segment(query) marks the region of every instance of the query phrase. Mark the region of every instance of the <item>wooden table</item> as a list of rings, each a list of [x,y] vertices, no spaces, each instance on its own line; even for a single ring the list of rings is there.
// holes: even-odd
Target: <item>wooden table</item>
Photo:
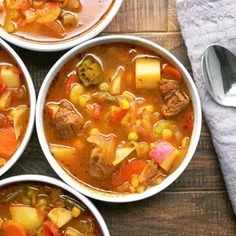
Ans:
[[[207,236],[226,235],[224,236],[236,235],[236,229],[235,218],[228,197],[214,150],[212,143],[210,134],[204,121],[200,142],[196,154],[188,167],[178,180],[167,189],[154,197],[136,203],[122,204],[109,204],[93,201],[103,215],[109,227],[112,236],[140,236],[173,235],[177,236],[186,235],[200,235]],[[105,34],[122,33],[137,35],[152,40],[168,49],[191,71],[186,51],[179,29],[176,15],[175,0],[124,0],[122,8],[110,26],[105,30]],[[20,174],[31,173],[45,174],[52,176],[56,176],[44,157],[37,139],[35,131],[31,140],[24,154],[16,164],[4,177]],[[65,52],[47,54],[32,52],[21,49],[15,47],[17,51],[28,67],[31,73],[37,91],[38,91],[46,73],[55,62]]]

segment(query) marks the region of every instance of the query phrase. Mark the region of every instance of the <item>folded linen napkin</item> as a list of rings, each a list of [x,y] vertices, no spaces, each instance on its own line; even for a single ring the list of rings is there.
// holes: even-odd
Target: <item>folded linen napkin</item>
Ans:
[[[210,44],[219,44],[229,49],[236,55],[236,0],[177,0],[177,9],[178,17],[184,40],[186,44],[193,72],[193,76],[200,95],[204,114],[212,136],[213,142],[221,167],[227,188],[233,207],[235,213],[236,215],[236,108],[228,108],[218,105],[209,95],[206,90],[201,70],[201,58],[204,51]]]

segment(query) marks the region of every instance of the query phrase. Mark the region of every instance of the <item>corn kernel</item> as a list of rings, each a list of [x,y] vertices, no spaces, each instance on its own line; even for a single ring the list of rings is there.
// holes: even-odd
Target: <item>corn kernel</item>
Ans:
[[[119,102],[120,108],[124,110],[128,110],[130,106],[130,105],[127,99],[121,99]]]
[[[141,120],[139,118],[136,122],[137,125],[141,125]]]
[[[122,95],[130,102],[134,100],[135,99],[135,95],[128,91],[124,91]]]
[[[95,135],[101,132],[98,130],[100,129],[94,128],[89,131],[89,136]]]
[[[90,96],[88,95],[82,95],[81,97],[80,95],[79,102],[79,103],[81,107],[85,107],[89,101],[90,100]]]
[[[132,176],[131,183],[131,185],[135,188],[137,188],[139,184],[139,180],[137,175],[133,175],[135,176]]]
[[[146,107],[145,105],[145,110],[152,113],[153,111],[154,113],[154,106],[152,105],[147,105]]]
[[[139,137],[137,133],[133,131],[134,132],[130,132],[128,136],[128,140],[131,141],[136,141],[140,138]]]
[[[73,207],[71,211],[71,215],[76,218],[77,217],[80,215],[81,211],[79,208],[75,207]]]
[[[150,143],[149,147],[151,148],[149,149],[153,149],[155,147],[155,143]]]
[[[166,140],[170,140],[173,136],[173,132],[169,129],[163,129],[162,132],[162,138]]]
[[[99,90],[102,92],[108,92],[109,88],[108,84],[104,82],[105,83],[101,83],[99,86]]]

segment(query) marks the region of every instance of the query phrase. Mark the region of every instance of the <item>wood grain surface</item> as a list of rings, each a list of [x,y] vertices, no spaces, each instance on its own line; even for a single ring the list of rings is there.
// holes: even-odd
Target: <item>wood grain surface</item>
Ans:
[[[195,155],[189,166],[176,182],[164,191],[157,195],[145,200],[134,203],[124,204],[108,204],[96,201],[93,201],[103,215],[108,225],[112,236],[157,236],[161,235],[174,236],[190,235],[203,236],[231,236],[236,235],[236,226],[235,217],[233,213],[220,170],[219,164],[212,143],[210,133],[204,120],[200,141]],[[178,24],[175,4],[175,0],[125,0],[120,11],[112,22],[102,34],[119,34],[123,33],[137,35],[151,40],[163,46],[171,51],[187,68],[191,73],[191,69]],[[32,138],[26,150],[23,155],[13,168],[8,171],[2,178],[18,174],[33,173],[44,174],[52,176],[56,176],[44,157],[38,142],[36,132],[34,131]],[[37,93],[46,74],[50,68],[65,52],[53,53],[48,54],[28,51],[14,47],[29,69],[33,79]]]

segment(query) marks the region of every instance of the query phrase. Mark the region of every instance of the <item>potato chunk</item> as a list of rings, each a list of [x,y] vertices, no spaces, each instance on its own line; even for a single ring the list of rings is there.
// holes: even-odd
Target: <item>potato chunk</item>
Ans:
[[[160,60],[156,58],[144,57],[140,57],[142,58],[137,58],[135,61],[135,68],[136,88],[139,89],[148,89],[157,88],[159,84],[160,78]]]
[[[50,146],[50,150],[54,157],[59,161],[66,160],[64,159],[68,160],[72,158],[72,159],[77,157],[77,152],[75,148],[68,146],[55,145],[51,144]]]
[[[8,88],[20,88],[20,77],[16,70],[14,70],[14,67],[3,67],[1,70],[0,76],[1,78],[5,83]]]
[[[58,226],[58,228],[60,228],[62,227],[68,222],[72,219],[71,211],[65,208],[59,207],[58,208],[54,208],[48,213],[48,217],[54,224]]]
[[[41,224],[43,220],[43,218],[38,212],[36,208],[23,206],[11,206],[9,209],[13,221],[15,221],[22,225],[25,229],[29,230],[33,230],[38,228]]]

